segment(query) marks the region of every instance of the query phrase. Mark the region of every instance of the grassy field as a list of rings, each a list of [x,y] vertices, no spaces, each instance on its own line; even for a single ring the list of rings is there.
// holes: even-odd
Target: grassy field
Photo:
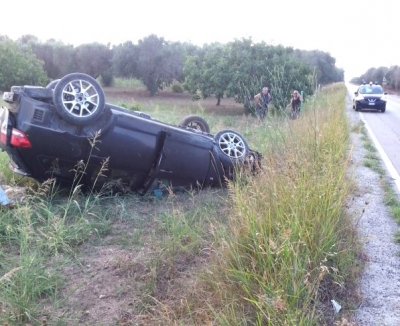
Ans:
[[[346,174],[347,169],[349,128],[344,112],[346,91],[344,84],[338,83],[325,88],[318,96],[309,98],[299,120],[289,120],[285,114],[271,114],[262,125],[254,117],[244,115],[242,107],[226,98],[218,108],[214,98],[193,103],[186,94],[177,94],[165,91],[152,99],[141,86],[121,84],[105,90],[108,101],[143,111],[168,123],[176,123],[187,114],[200,114],[209,122],[212,134],[223,128],[234,129],[243,134],[251,147],[262,152],[264,159],[262,170],[257,176],[242,175],[226,189],[191,190],[162,197],[129,195],[112,197],[84,196],[75,188],[68,194],[61,193],[51,181],[27,191],[26,200],[13,210],[0,212],[0,324],[21,325],[332,325],[345,325],[343,319],[353,308],[349,295],[356,270],[354,262],[358,247],[345,205],[351,186]],[[335,314],[330,299],[342,302],[347,298],[340,314]],[[6,158],[1,155],[1,168],[8,182],[16,181],[6,171]]]

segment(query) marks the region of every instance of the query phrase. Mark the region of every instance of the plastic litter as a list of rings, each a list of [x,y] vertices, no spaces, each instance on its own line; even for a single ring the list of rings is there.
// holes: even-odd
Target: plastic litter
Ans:
[[[334,308],[335,312],[335,313],[339,313],[341,309],[342,308],[340,304],[334,300],[331,300],[331,302]]]

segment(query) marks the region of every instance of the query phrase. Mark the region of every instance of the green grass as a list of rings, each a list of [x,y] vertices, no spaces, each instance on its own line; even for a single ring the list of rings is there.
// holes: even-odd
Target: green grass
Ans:
[[[346,91],[344,84],[336,84],[325,88],[318,97],[309,99],[300,118],[292,121],[283,114],[270,116],[261,125],[254,117],[206,110],[198,103],[189,102],[184,105],[154,101],[141,105],[142,110],[168,123],[175,123],[186,114],[200,114],[208,121],[213,131],[229,128],[239,131],[251,146],[263,153],[263,168],[254,176],[239,170],[236,182],[229,183],[228,189],[193,189],[178,195],[172,192],[165,198],[129,196],[109,198],[95,194],[84,197],[76,186],[65,199],[50,182],[32,191],[28,200],[12,211],[0,213],[0,297],[1,307],[0,324],[40,324],[44,315],[55,325],[78,319],[78,311],[87,303],[81,302],[75,307],[68,300],[74,289],[66,289],[62,271],[64,267],[91,259],[80,248],[90,251],[103,246],[112,248],[115,254],[107,267],[121,275],[114,291],[121,311],[129,311],[135,323],[154,325],[322,325],[332,316],[330,298],[340,301],[345,312],[351,310],[351,303],[345,302],[346,289],[354,280],[354,263],[358,248],[349,217],[343,208],[350,190],[347,175],[349,128],[344,111]],[[49,318],[41,305],[44,301],[53,313],[62,305],[69,314],[53,314]],[[120,87],[140,87],[123,80],[118,80]],[[132,303],[125,308],[123,298]],[[367,159],[376,161],[372,155]]]
[[[57,302],[57,289],[62,283],[62,275],[60,271],[64,264],[64,260],[59,260],[54,257],[60,257],[64,254],[73,257],[79,245],[90,238],[105,235],[109,229],[106,218],[107,211],[95,214],[96,208],[85,205],[89,200],[93,205],[99,202],[94,199],[75,199],[73,206],[63,201],[63,205],[54,204],[47,196],[41,199],[36,196],[28,202],[20,205],[12,211],[0,213],[0,241],[1,255],[0,272],[1,277],[0,286],[0,300],[2,304],[2,312],[0,316],[0,323],[29,322],[38,323],[43,315],[39,303],[43,297],[51,297]],[[86,217],[90,210],[91,217]]]
[[[351,244],[354,240],[349,228],[350,223],[342,208],[348,192],[348,183],[346,177],[346,154],[348,139],[348,128],[343,111],[337,109],[344,101],[343,88],[332,88],[330,95],[309,105],[300,120],[294,121],[271,131],[267,126],[262,133],[262,141],[273,144],[265,155],[267,168],[258,176],[232,184],[231,189],[235,213],[230,214],[227,233],[219,236],[225,241],[224,250],[217,253],[217,269],[212,271],[219,276],[215,285],[226,299],[218,315],[224,324],[284,325],[289,324],[301,325],[322,324],[320,306],[323,302],[319,296],[320,287],[327,287],[339,298],[346,281],[354,254]],[[238,306],[244,308],[242,313],[231,314]]]
[[[115,87],[122,88],[145,89],[145,86],[140,80],[127,78],[115,78],[114,82],[115,86]]]
[[[0,168],[1,178],[0,176],[1,181],[7,184],[14,183],[16,183],[13,181],[17,178],[15,174],[8,168],[9,160],[8,154],[4,152],[0,152]]]
[[[9,168],[9,159],[8,155],[4,152],[0,151],[0,184],[13,184],[11,185],[20,184],[22,185],[26,183],[24,182],[29,182],[28,180],[24,180],[24,178],[13,173]],[[0,106],[4,106],[7,107],[8,105],[5,101],[4,102],[0,96]],[[0,94],[2,94],[1,91]]]
[[[92,238],[106,235],[109,230],[109,224],[107,220],[108,208],[102,207],[100,195],[82,196],[78,185],[67,199],[62,199],[53,182],[49,180],[36,189],[28,189],[25,201],[21,203],[17,202],[15,209],[8,211],[0,211],[0,302],[1,313],[0,324],[13,323],[11,324],[39,323],[44,314],[39,304],[41,299],[45,297],[53,298],[54,302],[58,302],[57,293],[58,288],[62,281],[62,275],[60,271],[65,261],[56,259],[64,254],[73,258],[79,245]]]
[[[400,203],[397,192],[394,191],[394,186],[385,178],[386,170],[382,166],[381,158],[376,154],[377,151],[368,135],[366,128],[362,125],[354,132],[361,132],[363,136],[360,138],[363,142],[363,147],[367,150],[367,154],[365,155],[363,164],[367,167],[376,172],[381,178],[380,179],[384,193],[384,202],[389,208],[391,214],[398,224],[400,225]],[[395,233],[394,239],[396,242],[400,242],[400,231]]]
[[[382,166],[381,158],[378,156],[377,151],[372,142],[368,136],[364,127],[362,127],[361,131],[363,134],[362,140],[363,142],[363,146],[367,151],[367,152],[364,158],[364,166],[371,168],[374,171],[382,178],[382,187],[384,191],[385,197],[384,201],[386,205],[392,208],[393,215],[397,218],[398,214],[397,211],[400,206],[400,202],[397,198],[397,193],[393,190],[393,186],[389,184],[389,183],[384,177],[386,174],[386,170]]]

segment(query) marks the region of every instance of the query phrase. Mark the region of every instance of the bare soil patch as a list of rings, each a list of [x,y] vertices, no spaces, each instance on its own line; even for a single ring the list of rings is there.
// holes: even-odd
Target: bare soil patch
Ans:
[[[103,204],[105,209],[111,209],[109,220],[110,230],[106,236],[94,236],[92,240],[79,246],[74,257],[60,256],[55,258],[65,265],[62,270],[64,284],[59,290],[60,306],[55,310],[48,304],[47,317],[50,323],[60,319],[67,325],[165,325],[168,320],[172,321],[177,319],[176,313],[186,316],[185,296],[203,296],[191,293],[194,286],[193,275],[201,273],[209,257],[209,248],[201,248],[195,256],[189,251],[171,255],[163,243],[168,236],[163,228],[163,217],[178,209],[183,212],[199,209],[211,201],[217,212],[215,218],[226,216],[226,189],[205,189],[199,192],[182,192],[160,198],[149,196],[128,195],[123,197],[105,200]],[[118,104],[122,103],[146,105],[169,104],[183,108],[192,105],[199,105],[206,112],[239,115],[243,114],[243,105],[237,103],[232,99],[223,99],[220,106],[216,106],[217,100],[213,98],[195,101],[186,93],[174,93],[170,91],[163,91],[152,97],[146,90],[138,89],[104,88],[107,102]]]
[[[224,216],[226,212],[226,189],[206,189],[195,193],[183,192],[161,198],[150,196],[141,197],[134,195],[113,199],[108,199],[102,204],[107,208],[112,207],[112,216],[110,216],[110,232],[104,237],[96,237],[79,247],[74,258],[63,256],[58,257],[61,264],[66,264],[62,269],[64,283],[59,292],[60,305],[56,311],[52,311],[49,304],[48,315],[49,321],[60,319],[67,325],[166,325],[167,320],[175,321],[177,311],[185,314],[185,296],[190,295],[193,287],[193,275],[202,271],[207,262],[210,252],[205,248],[194,256],[190,251],[169,255],[169,248],[162,245],[167,235],[163,229],[163,217],[178,209],[184,212],[195,210],[212,201],[217,207],[217,215]]]

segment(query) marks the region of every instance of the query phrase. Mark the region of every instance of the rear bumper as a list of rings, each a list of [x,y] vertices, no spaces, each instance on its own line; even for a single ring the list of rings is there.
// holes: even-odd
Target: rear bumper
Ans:
[[[17,148],[14,147],[10,144],[12,131],[13,128],[11,120],[11,115],[8,109],[4,107],[0,107],[0,150],[7,153],[10,160],[9,164],[9,168],[14,172],[21,175],[26,176],[31,176],[32,174],[29,168],[27,167],[19,153]]]
[[[32,176],[32,173],[28,172],[19,166],[11,159],[10,158],[9,167],[14,173],[24,176]]]

